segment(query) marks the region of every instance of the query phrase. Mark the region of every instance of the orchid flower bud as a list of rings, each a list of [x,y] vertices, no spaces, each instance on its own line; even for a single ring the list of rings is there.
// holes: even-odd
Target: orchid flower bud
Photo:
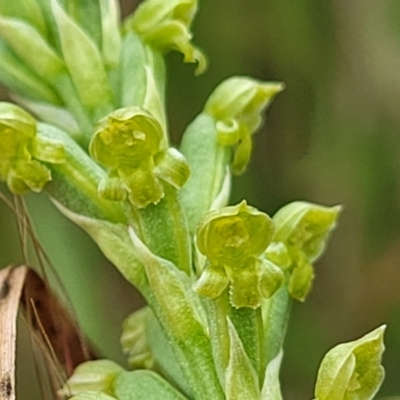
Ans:
[[[131,29],[140,35],[145,42],[162,51],[176,50],[180,52],[184,55],[184,61],[189,63],[198,62],[196,73],[200,74],[206,69],[206,61],[205,57],[201,51],[191,44],[192,35],[190,29],[193,18],[197,10],[197,0],[147,0],[142,3],[131,17],[127,21],[125,25],[127,30]]]
[[[142,208],[152,203],[158,203],[164,195],[164,190],[160,180],[164,180],[176,187],[182,186],[189,174],[184,158],[176,151],[167,150],[160,147],[163,135],[162,128],[158,122],[150,113],[139,107],[128,107],[116,110],[100,121],[92,138],[89,149],[92,157],[104,166],[110,169],[109,176],[99,184],[99,192],[102,196],[111,200],[122,200],[128,195],[130,202],[138,208]]]
[[[383,325],[359,339],[351,342],[340,344],[329,351],[325,356],[320,366],[315,391],[315,400],[359,400],[357,399],[369,400],[373,399],[379,388],[384,378],[384,370],[381,364],[382,354],[384,350],[383,336],[386,326]]]
[[[59,391],[64,395],[77,395],[89,391],[98,391],[108,395],[113,395],[113,387],[114,381],[118,375],[124,371],[124,369],[113,361],[104,359],[104,360],[87,361],[75,368],[73,375],[69,378],[64,387]]]
[[[197,245],[201,253],[207,257],[209,264],[202,273],[199,279],[194,285],[194,290],[210,298],[218,297],[229,284],[230,295],[232,305],[236,307],[251,307],[255,308],[259,306],[263,298],[270,296],[279,288],[283,280],[283,275],[279,268],[267,261],[260,258],[272,239],[274,227],[271,219],[265,214],[248,205],[244,201],[237,205],[209,212],[200,224],[197,231]]]
[[[288,284],[288,289],[291,295],[298,300],[303,301],[306,297],[310,289],[314,275],[312,264],[321,256],[326,246],[330,233],[334,229],[341,206],[330,207],[326,207],[300,201],[291,203],[278,211],[273,218],[276,228],[273,240],[274,243],[282,243],[286,247],[292,261],[290,267],[291,274]],[[287,261],[284,268],[288,268]]]
[[[51,180],[50,170],[39,161],[51,163],[62,163],[65,159],[65,155],[64,148],[62,143],[50,140],[37,134],[35,119],[29,114],[17,106],[10,103],[0,102],[0,179],[7,182],[9,189],[14,193],[21,194],[29,190],[39,192],[47,182]]]
[[[233,77],[221,83],[214,91],[209,98],[204,109],[205,113],[212,116],[217,121],[216,126],[218,133],[218,139],[219,143],[225,146],[235,146],[235,151],[232,166],[233,172],[240,175],[245,169],[248,163],[250,157],[252,145],[251,138],[252,133],[258,129],[262,121],[261,113],[267,108],[276,94],[283,90],[283,85],[280,83],[266,83],[245,77]]]

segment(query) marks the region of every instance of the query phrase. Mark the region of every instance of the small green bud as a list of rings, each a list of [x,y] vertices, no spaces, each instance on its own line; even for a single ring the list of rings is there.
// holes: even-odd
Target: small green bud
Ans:
[[[150,369],[153,367],[154,361],[146,335],[146,328],[148,321],[150,311],[146,306],[128,316],[122,324],[122,333],[120,341],[123,352],[127,355],[129,366],[134,369]]]
[[[229,281],[230,302],[236,307],[258,307],[263,299],[270,296],[279,288],[283,281],[283,274],[280,269],[268,261],[259,258],[271,241],[273,234],[273,224],[271,219],[265,214],[248,205],[244,201],[236,206],[232,206],[209,212],[200,224],[197,231],[197,245],[201,253],[206,256],[210,264],[202,273],[199,279],[194,285],[194,289],[201,294],[211,298],[218,297],[227,286]]]
[[[70,400],[116,400],[116,398],[114,397],[109,396],[101,392],[95,391],[86,391],[70,398]]]
[[[287,205],[278,211],[273,218],[276,228],[273,240],[276,243],[281,243],[287,249],[291,262],[287,260],[283,263],[277,259],[276,255],[270,254],[275,259],[277,264],[282,268],[290,270],[290,275],[288,283],[288,290],[292,297],[303,302],[311,289],[314,272],[312,265],[322,254],[326,246],[330,234],[336,225],[336,220],[341,208],[340,206],[330,207],[326,207],[299,201]]]
[[[73,374],[60,392],[65,395],[77,395],[89,391],[98,391],[112,396],[113,394],[114,381],[119,374],[125,370],[113,361],[107,360],[96,360],[94,361],[88,361],[83,363],[76,367]]]
[[[142,108],[133,106],[116,110],[100,121],[90,143],[89,150],[93,158],[106,167],[110,168],[109,178],[99,184],[99,194],[111,200],[123,200],[127,194],[132,204],[141,209],[152,203],[158,203],[164,195],[164,191],[160,179],[170,183],[176,187],[181,187],[188,177],[188,168],[182,156],[175,150],[165,150],[160,148],[163,135],[161,126],[153,116]]]
[[[218,131],[218,139],[219,143],[225,146],[236,146],[232,166],[234,173],[241,174],[247,166],[250,157],[252,145],[251,138],[251,134],[258,129],[262,121],[261,114],[271,102],[275,95],[284,89],[282,83],[266,83],[245,77],[232,77],[221,83],[214,91],[209,98],[204,108],[204,112],[213,117],[216,121],[216,128]]]
[[[201,51],[191,44],[192,35],[190,31],[190,27],[194,16],[197,10],[197,0],[147,0],[142,3],[135,12],[128,20],[125,27],[128,30],[132,29],[140,35],[144,41],[157,48],[163,51],[176,50],[180,52],[184,55],[184,61],[189,63],[198,62],[197,73],[202,73],[206,68],[206,61],[205,57]]]
[[[41,191],[44,185],[51,180],[51,175],[49,170],[43,165],[39,161],[51,163],[62,163],[65,159],[65,152],[62,143],[55,141],[49,140],[37,134],[37,128],[35,119],[21,108],[10,103],[0,102],[0,179],[7,182],[9,189],[14,193],[21,194],[28,190]]]
[[[384,369],[381,364],[381,360],[384,349],[383,336],[386,326],[383,325],[361,338],[351,342],[340,344],[329,351],[325,356],[319,368],[315,392],[315,400],[369,400],[373,399],[379,388],[384,378]]]

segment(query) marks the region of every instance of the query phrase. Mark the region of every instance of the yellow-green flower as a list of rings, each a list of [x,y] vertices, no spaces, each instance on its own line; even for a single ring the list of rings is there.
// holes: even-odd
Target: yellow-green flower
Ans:
[[[199,251],[207,257],[208,264],[195,284],[194,289],[201,294],[211,298],[218,297],[229,284],[230,296],[232,305],[236,307],[258,307],[263,299],[272,295],[280,286],[283,280],[283,275],[280,269],[271,262],[259,257],[264,253],[272,238],[274,229],[272,221],[267,215],[248,205],[243,201],[239,205],[227,207],[208,213],[200,224],[197,231],[197,244]]]

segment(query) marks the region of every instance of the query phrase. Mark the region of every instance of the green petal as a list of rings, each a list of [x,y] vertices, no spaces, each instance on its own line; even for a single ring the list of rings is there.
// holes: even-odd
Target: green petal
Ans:
[[[264,298],[269,298],[281,287],[284,282],[284,275],[281,269],[271,262],[267,260],[263,260],[259,262],[260,286],[260,292]]]
[[[182,187],[189,177],[190,173],[189,167],[183,155],[177,150],[173,148],[169,148],[167,151],[161,152],[155,157],[155,162],[156,166],[155,171],[156,175],[173,186],[178,189]]]

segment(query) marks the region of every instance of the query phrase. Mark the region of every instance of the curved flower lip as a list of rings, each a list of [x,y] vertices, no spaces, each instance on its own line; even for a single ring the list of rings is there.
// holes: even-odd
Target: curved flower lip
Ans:
[[[246,201],[242,201],[241,203],[235,206],[226,207],[220,210],[210,211],[200,224],[197,233],[197,244],[199,249],[202,254],[206,255],[210,262],[215,265],[235,265],[241,260],[253,257],[257,257],[263,253],[272,239],[273,233],[273,227],[272,220],[265,214],[260,212],[256,209],[247,205]]]

